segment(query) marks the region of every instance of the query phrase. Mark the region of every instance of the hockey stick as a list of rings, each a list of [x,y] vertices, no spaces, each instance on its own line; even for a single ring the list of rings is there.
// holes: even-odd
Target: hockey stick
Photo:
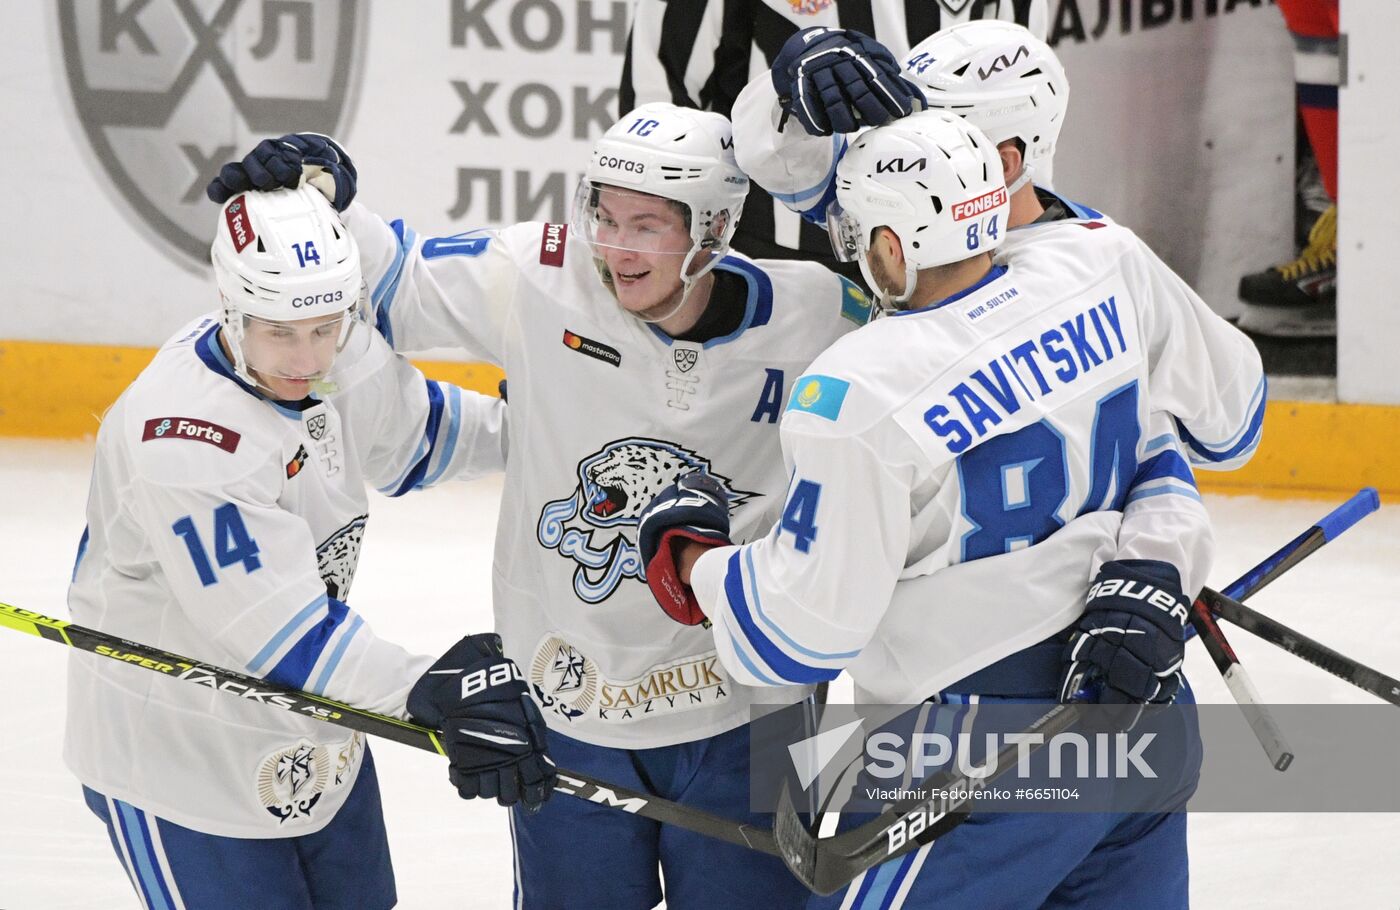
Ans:
[[[1191,632],[1199,633],[1205,647],[1273,765],[1279,771],[1285,771],[1294,757],[1280,729],[1232,647],[1205,603],[1198,598],[1191,608]],[[1365,488],[1243,576],[1224,589],[1229,596],[1239,600],[1247,599],[1283,573],[1379,507],[1379,498],[1375,488]]]
[[[1314,525],[1222,590],[1224,594],[1236,600],[1244,600],[1261,590],[1284,573],[1359,521],[1379,508],[1379,494],[1374,488],[1368,487],[1361,490]],[[1191,637],[1193,630],[1187,630],[1187,638]]]
[[[83,651],[162,674],[170,678],[220,690],[236,697],[445,755],[436,730],[387,716],[369,712],[314,694],[282,686],[85,627],[0,603],[0,625]],[[780,855],[771,831],[602,781],[588,775],[560,768],[555,792],[642,816],[759,852]]]
[[[1278,772],[1286,771],[1295,756],[1283,736],[1282,731],[1260,695],[1236,654],[1203,601],[1199,597],[1193,604],[1190,614],[1191,625],[1199,634],[1202,642],[1273,766]]]
[[[1010,764],[1009,746],[998,757],[997,773],[974,780],[950,771],[937,772],[912,789],[931,795],[924,799],[910,798],[897,802],[875,819],[849,831],[826,838],[816,837],[797,813],[787,786],[781,793],[773,833],[784,860],[797,878],[817,894],[831,894],[873,867],[896,858],[947,833],[967,818],[975,801],[972,792],[988,785]],[[1251,596],[1378,507],[1378,495],[1374,489],[1366,488],[1227,587],[1243,596]],[[1024,731],[1023,735],[1041,734],[1041,744],[1073,725],[1072,705],[1056,705]],[[969,795],[959,799],[944,799],[940,794],[961,791]],[[1200,597],[1215,611],[1208,596],[1221,597],[1207,588]],[[1279,757],[1286,751],[1277,737]],[[1255,697],[1249,703],[1263,707]]]
[[[912,796],[896,802],[874,819],[848,831],[825,838],[815,837],[798,815],[786,782],[780,794],[773,834],[783,858],[797,879],[820,896],[832,894],[866,871],[936,839],[961,824],[970,813],[977,792],[991,784],[1018,760],[1017,743],[1009,742],[997,755],[995,771],[977,778],[950,768],[931,775],[910,790],[929,795],[922,797]],[[1028,754],[1073,726],[1082,707],[1077,704],[1056,704],[1017,736],[1024,754]]]
[[[1223,594],[1207,588],[1202,591],[1200,598],[1213,612],[1268,642],[1373,695],[1400,707],[1400,681],[1360,663],[1266,616]]]

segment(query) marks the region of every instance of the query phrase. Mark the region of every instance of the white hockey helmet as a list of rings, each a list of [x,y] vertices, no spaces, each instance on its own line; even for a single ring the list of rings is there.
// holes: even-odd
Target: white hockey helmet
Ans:
[[[250,371],[247,331],[252,322],[285,323],[322,318],[326,326],[335,325],[334,354],[344,346],[354,322],[365,318],[367,299],[357,244],[323,194],[307,184],[299,188],[239,194],[223,204],[210,254],[223,307],[223,330],[239,376],[250,383],[257,382]],[[276,374],[275,366],[254,362],[252,369]],[[331,364],[327,361],[319,372],[324,373]]]
[[[571,220],[575,235],[597,247],[616,247],[651,252],[644,237],[600,235],[597,209],[601,192],[641,193],[674,201],[686,206],[691,245],[680,271],[686,286],[714,267],[727,251],[738,222],[750,183],[735,161],[730,120],[720,114],[684,108],[665,102],[652,102],[634,109],[611,127],[595,144],[587,169],[576,193]],[[692,274],[692,265],[702,253],[710,254]]]
[[[986,19],[964,23],[933,34],[913,48],[905,64],[906,76],[923,89],[928,108],[953,112],[975,124],[995,144],[1018,138],[1024,145],[1024,170],[1011,184],[1010,191],[1015,192],[1035,173],[1048,186],[1055,147],[1067,110],[1070,89],[1065,71],[1054,51],[1026,28],[1011,22]]]
[[[857,259],[868,284],[878,293],[885,309],[907,301],[915,288],[918,270],[954,263],[996,249],[1005,233],[1010,203],[996,146],[970,122],[944,111],[922,111],[857,135],[836,169],[836,204],[829,213],[828,223],[839,260]],[[867,261],[873,230],[888,227],[900,239],[906,270],[904,289],[898,296],[878,285]]]

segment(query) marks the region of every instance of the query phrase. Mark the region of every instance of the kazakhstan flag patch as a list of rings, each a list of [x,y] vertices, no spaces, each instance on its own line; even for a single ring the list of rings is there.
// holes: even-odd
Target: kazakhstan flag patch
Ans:
[[[841,276],[843,290],[841,315],[859,326],[863,326],[869,322],[871,314],[871,302],[863,290],[857,284]]]
[[[799,411],[813,414],[832,421],[836,421],[850,386],[850,382],[823,375],[814,374],[803,376],[798,379],[787,407],[788,411]]]

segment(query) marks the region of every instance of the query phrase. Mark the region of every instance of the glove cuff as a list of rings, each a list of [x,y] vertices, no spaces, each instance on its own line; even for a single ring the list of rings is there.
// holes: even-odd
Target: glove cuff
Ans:
[[[678,623],[689,626],[701,624],[706,618],[690,586],[680,581],[674,548],[684,542],[693,542],[711,549],[730,544],[726,539],[716,539],[714,533],[706,534],[691,528],[680,527],[666,530],[660,539],[657,551],[646,567],[646,581],[653,595],[665,613]]]

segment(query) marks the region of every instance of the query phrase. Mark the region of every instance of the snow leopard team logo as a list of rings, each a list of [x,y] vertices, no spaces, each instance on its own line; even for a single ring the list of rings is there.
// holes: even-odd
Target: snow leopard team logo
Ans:
[[[354,519],[328,537],[317,549],[318,568],[329,597],[343,601],[347,599],[357,566],[367,515],[363,515]]]
[[[542,509],[537,529],[539,544],[577,563],[572,584],[579,599],[596,604],[611,596],[626,577],[645,581],[645,569],[634,541],[639,517],[652,498],[683,475],[700,469],[720,482],[728,494],[731,511],[754,494],[733,489],[728,478],[714,473],[708,460],[690,450],[662,440],[635,437],[610,443],[578,464],[578,485],[569,497],[549,502]]]
[[[89,163],[122,195],[128,209],[186,266],[208,267],[210,213],[203,189],[224,163],[248,151],[260,139],[295,130],[334,135],[345,132],[346,116],[363,68],[367,0],[315,3],[304,0],[137,0],[133,2],[59,0],[56,4],[61,57],[78,120],[92,150]]]

